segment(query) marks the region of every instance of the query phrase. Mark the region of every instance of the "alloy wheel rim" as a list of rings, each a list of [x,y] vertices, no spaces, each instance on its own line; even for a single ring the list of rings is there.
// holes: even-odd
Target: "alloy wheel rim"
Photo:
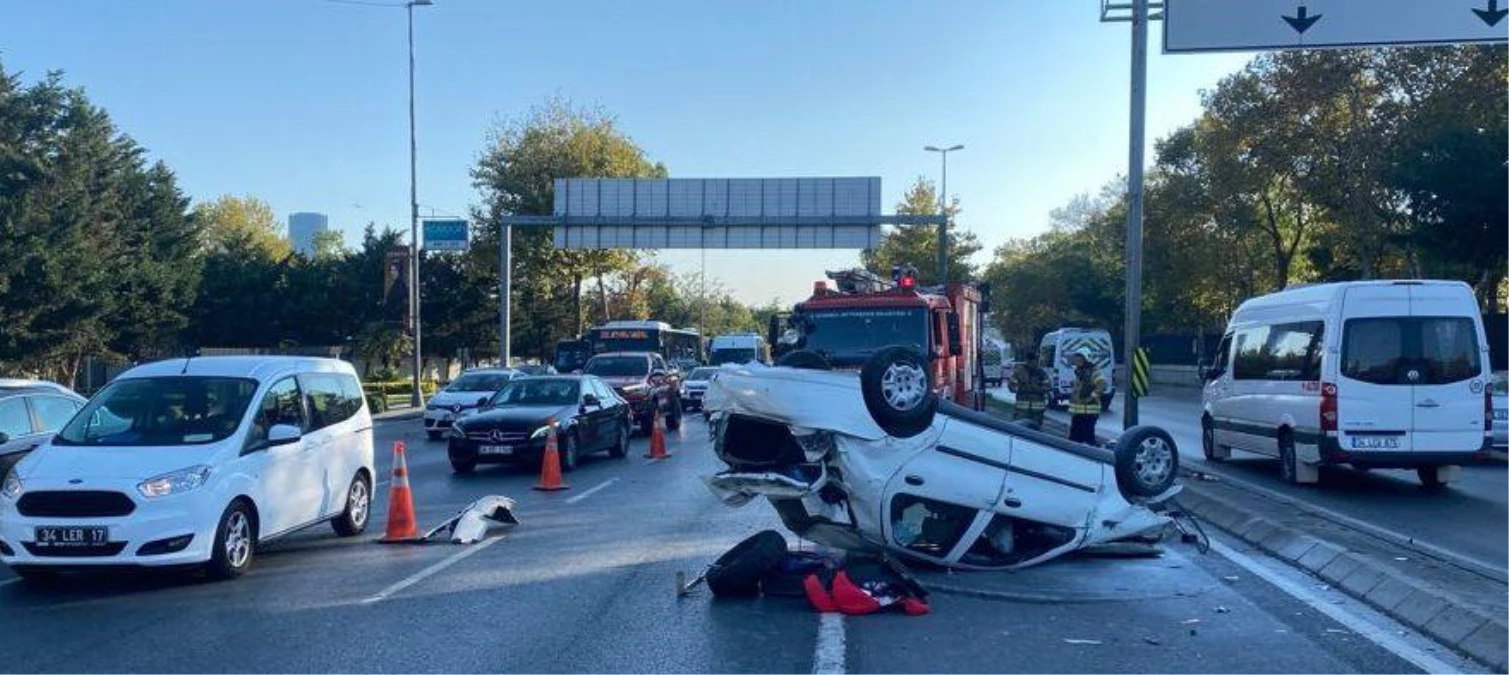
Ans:
[[[894,363],[887,367],[882,377],[881,386],[882,394],[888,405],[899,411],[908,411],[917,407],[923,398],[924,390],[922,383],[925,378],[921,368],[913,365],[901,363]]]
[[[359,479],[353,483],[349,499],[350,519],[353,524],[359,527],[365,524],[369,512],[370,498],[365,482]]]
[[[1160,438],[1149,438],[1141,443],[1135,457],[1135,471],[1140,481],[1148,485],[1158,485],[1167,478],[1172,467],[1172,452],[1167,443]]]
[[[227,560],[232,567],[238,568],[245,565],[250,556],[251,547],[249,522],[244,512],[238,510],[233,512],[227,524],[224,548]]]

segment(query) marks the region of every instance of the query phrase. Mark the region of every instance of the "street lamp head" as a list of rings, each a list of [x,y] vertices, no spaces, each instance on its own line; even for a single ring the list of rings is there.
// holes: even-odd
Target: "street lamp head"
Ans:
[[[430,6],[434,4],[434,0],[410,0],[409,6]]]
[[[937,152],[941,152],[942,150],[935,146],[929,145],[924,147],[924,151]]]
[[[949,152],[954,151],[961,150],[965,147],[961,144],[957,144],[945,150]]]

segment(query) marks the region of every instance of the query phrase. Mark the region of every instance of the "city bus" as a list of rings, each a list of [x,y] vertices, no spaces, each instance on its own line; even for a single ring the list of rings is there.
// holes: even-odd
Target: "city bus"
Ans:
[[[588,336],[594,354],[614,352],[645,352],[658,353],[668,361],[684,369],[704,364],[702,335],[696,330],[674,328],[665,322],[655,321],[612,321],[589,331]]]

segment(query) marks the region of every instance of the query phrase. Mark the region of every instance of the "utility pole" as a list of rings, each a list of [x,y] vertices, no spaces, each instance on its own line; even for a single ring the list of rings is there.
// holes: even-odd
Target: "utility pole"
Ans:
[[[1132,33],[1128,191],[1125,263],[1126,267],[1126,314],[1122,357],[1128,373],[1124,387],[1124,430],[1136,426],[1139,420],[1138,399],[1130,385],[1130,367],[1140,346],[1144,196],[1144,168],[1148,25],[1150,20],[1148,0],[1132,0]]]
[[[925,146],[924,151],[941,153],[942,159],[942,171],[939,200],[939,213],[945,217],[938,225],[938,253],[937,257],[938,283],[947,284],[948,235],[949,221],[949,213],[947,183],[947,157],[949,152],[957,151],[965,148],[961,143],[947,148],[939,148],[935,146]]]

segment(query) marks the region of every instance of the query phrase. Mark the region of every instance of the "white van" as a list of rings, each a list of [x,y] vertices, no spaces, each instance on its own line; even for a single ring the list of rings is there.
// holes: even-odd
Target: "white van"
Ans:
[[[709,364],[714,366],[726,363],[742,364],[754,361],[768,364],[770,357],[769,348],[764,338],[756,333],[740,333],[714,336],[709,343]]]
[[[100,391],[48,442],[18,462],[0,487],[0,559],[23,578],[47,577],[64,568],[71,569],[202,564],[213,577],[231,578],[247,571],[260,543],[327,520],[339,535],[352,537],[366,529],[372,494],[374,459],[372,422],[355,372],[349,363],[328,359],[288,357],[202,357],[158,362],[130,369]]]
[[[1235,311],[1212,366],[1206,372],[1203,399],[1203,447],[1206,458],[1221,461],[1233,448],[1279,458],[1285,481],[1316,483],[1320,463],[1347,463],[1359,468],[1416,468],[1423,485],[1436,488],[1456,478],[1460,464],[1486,458],[1492,440],[1489,356],[1481,316],[1470,286],[1454,281],[1371,281],[1306,286],[1248,300]]]
[[[1103,410],[1107,410],[1115,395],[1115,380],[1114,376],[1115,356],[1110,334],[1105,329],[1093,329],[1066,327],[1047,333],[1042,339],[1038,354],[1039,363],[1045,371],[1052,388],[1049,405],[1055,407],[1067,406],[1076,374],[1071,359],[1072,355],[1081,348],[1088,348],[1092,355],[1091,360],[1099,370],[1105,382],[1106,388],[1101,402]]]

